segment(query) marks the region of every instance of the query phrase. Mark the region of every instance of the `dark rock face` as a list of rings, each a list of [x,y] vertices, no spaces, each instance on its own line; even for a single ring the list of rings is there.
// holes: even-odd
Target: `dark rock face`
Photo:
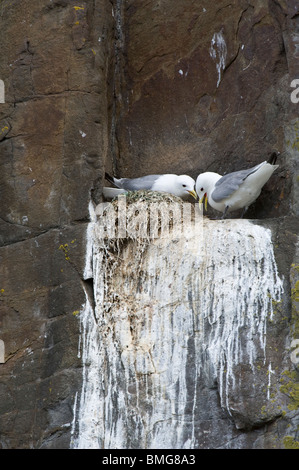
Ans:
[[[1,387],[0,440],[2,448],[38,447],[69,447],[74,397],[81,380],[78,356],[79,312],[85,299],[82,282],[85,253],[85,236],[90,194],[96,180],[101,177],[108,146],[108,105],[109,90],[107,79],[112,41],[113,22],[110,3],[105,1],[81,2],[77,6],[67,1],[26,1],[19,5],[1,2],[1,35],[2,47],[0,75],[5,84],[5,104],[0,105],[1,128],[7,127],[8,132],[1,134],[0,150],[1,158],[0,276],[1,280],[0,317],[0,337],[5,343],[5,364],[1,364]]]
[[[201,2],[190,0],[178,1],[110,0],[81,1],[75,4],[67,0],[1,2],[1,45],[0,78],[5,84],[5,103],[0,103],[0,245],[0,338],[5,344],[5,362],[0,364],[0,448],[70,448],[74,401],[82,381],[81,358],[77,356],[80,328],[79,313],[85,300],[86,280],[83,273],[85,262],[86,236],[90,198],[99,203],[105,169],[129,177],[150,173],[186,173],[195,178],[199,172],[209,170],[222,174],[252,166],[268,158],[273,151],[280,152],[278,168],[247,215],[254,220],[264,219],[274,235],[278,267],[285,280],[285,322],[279,332],[279,349],[288,349],[291,341],[298,338],[298,237],[298,168],[299,134],[298,105],[290,100],[292,79],[299,78],[298,61],[298,5],[294,0],[270,2],[265,1]],[[249,411],[243,429],[231,431],[231,421],[217,405],[216,391],[213,385],[205,393],[213,396],[213,409],[207,411],[209,423],[218,418],[224,433],[237,437],[240,447],[271,448],[297,445],[296,429],[298,425],[297,366],[289,362],[287,350],[280,354],[273,340],[273,358],[287,373],[281,377],[281,392],[287,403],[288,415],[273,416],[273,422],[255,423]],[[242,414],[242,402],[247,410],[253,404],[244,387],[240,402],[230,405],[236,409],[235,422]],[[246,369],[240,371],[240,377],[246,376]],[[212,434],[209,446],[216,442]]]
[[[127,59],[123,71],[123,93],[119,108],[120,118],[117,129],[119,146],[116,171],[121,175],[130,176],[145,173],[174,172],[184,171],[194,177],[203,171],[215,171],[221,174],[252,166],[264,160],[275,150],[281,152],[280,168],[265,189],[264,193],[249,216],[260,217],[274,217],[288,213],[290,186],[288,167],[289,156],[285,152],[285,127],[290,121],[292,115],[296,117],[296,106],[290,102],[290,83],[296,72],[295,40],[292,32],[296,30],[295,5],[274,2],[218,2],[214,5],[188,0],[182,3],[169,1],[154,4],[139,0],[126,3],[124,10],[124,49]]]

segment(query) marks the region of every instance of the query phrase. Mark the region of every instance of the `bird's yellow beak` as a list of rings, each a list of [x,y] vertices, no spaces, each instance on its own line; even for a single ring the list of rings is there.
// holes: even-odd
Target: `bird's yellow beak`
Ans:
[[[201,199],[200,198],[199,203],[202,204],[204,200],[204,206],[206,211],[207,211],[207,206],[208,200],[206,192]]]
[[[194,191],[196,190],[190,190],[192,191],[188,190],[188,193],[196,199],[198,198],[196,197],[198,197],[196,192]]]

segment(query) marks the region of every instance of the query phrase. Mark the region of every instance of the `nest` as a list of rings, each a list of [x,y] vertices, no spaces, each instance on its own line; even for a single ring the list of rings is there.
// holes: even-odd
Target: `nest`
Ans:
[[[131,191],[111,202],[117,216],[118,229],[122,223],[122,229],[126,224],[126,234],[120,233],[130,239],[148,241],[159,237],[162,235],[167,236],[174,226],[182,223],[183,203],[182,199],[171,194],[147,190],[142,190],[138,191]]]
[[[149,190],[140,190],[136,191],[129,191],[123,195],[127,198],[126,199],[127,205],[138,202],[158,203],[162,202],[169,203],[177,203],[182,204],[182,199],[169,193],[155,191]],[[116,204],[118,199],[117,197],[112,200],[112,204]],[[121,197],[123,196],[118,196]]]
[[[184,222],[190,220],[194,220],[195,212],[195,204],[185,202],[180,198],[171,194],[148,190],[141,190],[137,191],[130,191],[115,198],[110,202],[103,203],[98,205],[96,211],[97,215],[96,234],[96,238],[102,245],[102,249],[115,253],[119,253],[130,240],[134,242],[135,249],[143,251],[145,247],[158,238],[176,238],[180,237],[184,228]]]
[[[180,198],[171,194],[147,190],[131,191],[121,195],[109,202],[99,204],[96,209],[97,219],[94,232],[96,240],[94,254],[99,257],[100,262],[103,267],[102,272],[104,282],[108,293],[111,281],[117,269],[126,269],[123,263],[123,259],[133,259],[136,267],[134,275],[138,280],[142,279],[142,265],[145,253],[149,245],[155,242],[155,239],[160,238],[177,240],[181,236],[184,229],[184,222],[190,215],[189,220],[194,219],[196,204],[185,202]],[[190,233],[190,225],[186,224],[187,229]]]

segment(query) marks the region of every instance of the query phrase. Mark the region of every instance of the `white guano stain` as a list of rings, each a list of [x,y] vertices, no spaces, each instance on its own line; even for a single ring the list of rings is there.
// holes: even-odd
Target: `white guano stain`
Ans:
[[[87,236],[87,260],[86,275],[92,273],[94,281],[95,307],[93,311],[87,296],[80,315],[83,381],[72,430],[74,448],[130,448],[132,444],[127,430],[135,430],[134,445],[143,448],[194,448],[198,444],[196,426],[199,419],[197,401],[201,389],[198,385],[203,383],[207,374],[218,384],[221,405],[231,415],[230,398],[236,393],[235,370],[241,363],[250,364],[254,384],[255,360],[262,357],[269,376],[265,378],[266,387],[265,400],[269,398],[272,369],[267,360],[267,321],[273,318],[272,300],[280,301],[283,291],[283,282],[279,277],[274,256],[270,230],[246,220],[206,221],[203,228],[204,234],[195,230],[187,238],[182,236],[154,240],[149,243],[130,242],[113,250],[96,237],[96,221],[92,218]],[[194,348],[190,354],[190,343]]]
[[[218,89],[221,79],[222,71],[225,69],[227,53],[227,48],[225,40],[221,30],[220,32],[214,34],[212,39],[211,42],[210,50],[209,51],[212,58],[216,63],[216,67],[218,75],[217,82],[217,87]]]

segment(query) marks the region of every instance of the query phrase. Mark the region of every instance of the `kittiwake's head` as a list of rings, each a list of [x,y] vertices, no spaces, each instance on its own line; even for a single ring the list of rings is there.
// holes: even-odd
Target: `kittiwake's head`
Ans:
[[[203,203],[204,201],[205,206],[206,211],[207,209],[207,205],[209,196],[214,187],[215,183],[220,177],[221,176],[216,173],[210,172],[206,172],[199,175],[198,176],[196,180],[196,192],[199,198],[199,203]]]
[[[190,195],[196,199],[197,199],[197,195],[195,191],[195,183],[194,179],[187,175],[178,175],[175,180],[174,183],[174,192],[173,192],[175,195],[185,199]]]

